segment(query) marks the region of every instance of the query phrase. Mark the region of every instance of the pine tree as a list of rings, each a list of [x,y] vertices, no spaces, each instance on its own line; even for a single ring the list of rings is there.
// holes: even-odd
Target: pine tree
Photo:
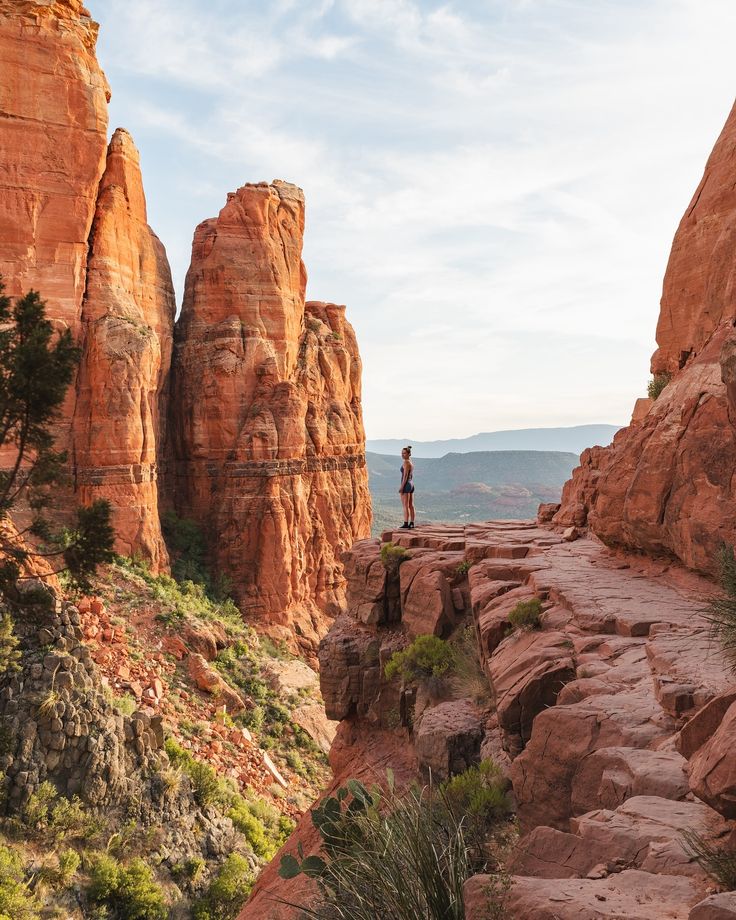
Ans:
[[[99,500],[74,512],[74,525],[68,528],[55,528],[48,516],[54,496],[66,478],[66,453],[54,451],[53,423],[59,418],[62,403],[81,357],[69,330],[56,334],[46,315],[45,303],[37,292],[32,291],[12,302],[4,293],[4,286],[0,278],[0,445],[4,468],[0,472],[0,521],[9,517],[12,510],[21,507],[31,521],[20,533],[21,537],[32,537],[39,546],[34,547],[15,539],[7,529],[0,533],[0,592],[8,601],[17,596],[16,583],[21,576],[23,563],[33,556],[49,558],[56,573],[66,571],[81,589],[89,588],[89,578],[99,565],[113,558],[114,533],[111,524],[111,508],[107,501]]]

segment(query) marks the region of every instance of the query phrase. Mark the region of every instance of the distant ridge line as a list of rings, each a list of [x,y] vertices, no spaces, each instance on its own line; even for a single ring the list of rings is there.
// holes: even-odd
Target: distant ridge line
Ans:
[[[464,453],[485,451],[525,450],[562,452],[579,454],[588,447],[596,445],[607,446],[620,428],[625,426],[602,423],[564,427],[511,429],[480,433],[466,437],[426,441],[407,439],[368,439],[365,446],[368,451],[381,454],[398,454],[404,445],[411,444],[413,448],[413,456],[419,458],[438,458],[450,453]]]

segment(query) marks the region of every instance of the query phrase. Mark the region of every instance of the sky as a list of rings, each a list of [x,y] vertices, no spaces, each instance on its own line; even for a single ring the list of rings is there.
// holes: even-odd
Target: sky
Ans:
[[[112,87],[111,128],[127,127],[140,149],[151,224],[167,247],[180,303],[195,224],[218,213],[228,193],[247,182],[281,178],[305,189],[307,212],[304,257],[309,276],[307,298],[344,303],[357,333],[363,361],[363,407],[368,438],[437,439],[499,429],[628,422],[635,398],[645,395],[664,271],[675,228],[694,191],[736,93],[736,1],[724,0],[207,0],[89,0],[101,28],[98,55]]]

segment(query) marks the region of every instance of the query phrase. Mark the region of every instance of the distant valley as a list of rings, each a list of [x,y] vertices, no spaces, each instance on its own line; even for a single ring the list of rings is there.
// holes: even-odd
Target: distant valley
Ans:
[[[578,454],[569,452],[526,450],[452,452],[440,458],[414,457],[417,518],[419,522],[461,522],[494,519],[520,519],[534,517],[540,502],[558,501],[563,485],[578,462]],[[373,534],[397,525],[402,515],[398,493],[401,463],[400,456],[367,452],[369,481],[374,513]]]

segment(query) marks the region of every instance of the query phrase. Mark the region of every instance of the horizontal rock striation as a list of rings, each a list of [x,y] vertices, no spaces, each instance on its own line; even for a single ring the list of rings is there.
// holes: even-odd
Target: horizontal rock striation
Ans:
[[[172,487],[178,512],[199,522],[207,531],[217,567],[230,579],[242,612],[291,641],[295,628],[302,649],[315,649],[325,613],[334,615],[345,597],[340,554],[369,531],[370,515],[360,398],[361,366],[355,336],[340,305],[304,301],[306,275],[301,258],[305,203],[301,190],[287,183],[247,185],[230,195],[219,216],[197,227],[181,317],[176,326],[171,411]]]

